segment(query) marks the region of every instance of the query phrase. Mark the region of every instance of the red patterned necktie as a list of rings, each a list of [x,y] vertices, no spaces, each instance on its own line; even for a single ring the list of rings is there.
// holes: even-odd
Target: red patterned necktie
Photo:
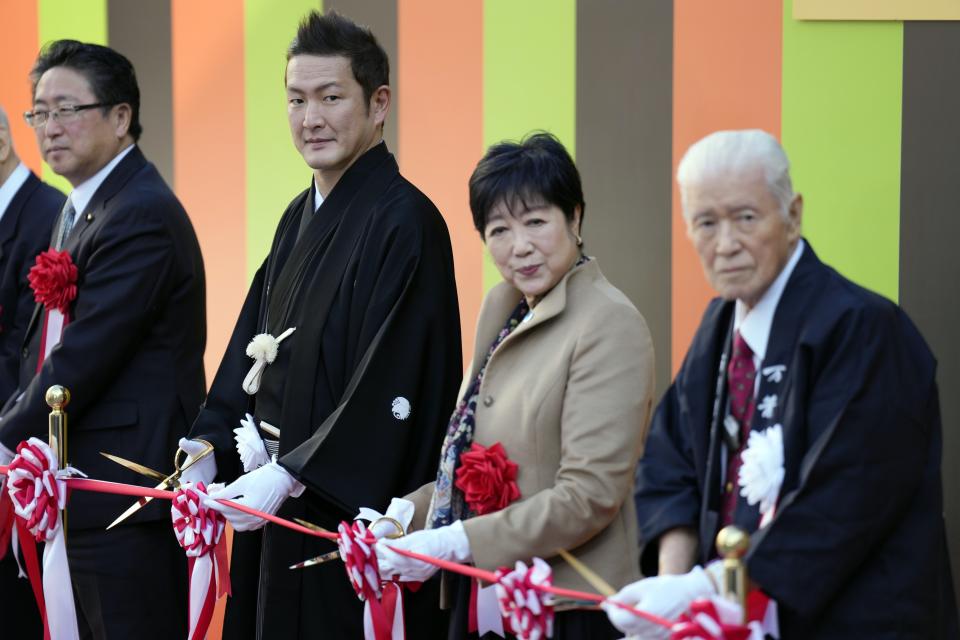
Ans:
[[[738,330],[734,336],[732,356],[727,369],[727,379],[730,413],[739,425],[739,447],[735,450],[728,451],[729,454],[726,479],[723,494],[721,527],[732,523],[739,491],[738,482],[738,474],[741,463],[741,453],[746,444],[755,407],[755,396],[754,392],[756,371],[752,351]]]

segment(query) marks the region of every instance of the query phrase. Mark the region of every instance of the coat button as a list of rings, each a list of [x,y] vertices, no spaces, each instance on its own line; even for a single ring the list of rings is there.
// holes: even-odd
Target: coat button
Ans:
[[[25,346],[22,350],[21,354],[23,359],[24,359],[28,358],[29,354],[29,349]]]
[[[483,403],[485,407],[489,407],[494,403],[494,399],[492,396],[488,395],[483,398]]]

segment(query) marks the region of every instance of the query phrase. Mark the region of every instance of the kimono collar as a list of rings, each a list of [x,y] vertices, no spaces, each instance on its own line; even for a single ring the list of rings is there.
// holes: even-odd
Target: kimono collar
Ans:
[[[749,310],[740,300],[736,300],[734,330],[739,332],[749,346],[758,362],[763,362],[766,352],[775,312],[785,287],[803,252],[804,242],[801,238],[784,268],[753,308]]]

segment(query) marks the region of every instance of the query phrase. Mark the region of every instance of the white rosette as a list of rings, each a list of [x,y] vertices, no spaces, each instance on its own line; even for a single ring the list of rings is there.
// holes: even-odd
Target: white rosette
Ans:
[[[274,362],[278,354],[280,343],[294,332],[296,328],[289,328],[277,337],[267,333],[258,334],[252,338],[246,349],[246,355],[255,361],[242,383],[242,387],[247,394],[253,395],[258,392],[264,370],[266,366]]]
[[[760,527],[766,526],[773,518],[777,501],[784,478],[784,457],[782,425],[776,424],[761,432],[755,431],[750,433],[747,447],[741,455],[742,464],[739,470],[738,481],[741,496],[745,498],[751,506],[759,504],[761,518]]]
[[[241,421],[241,426],[233,430],[235,436],[236,448],[243,464],[244,472],[249,472],[270,462],[270,457],[267,452],[252,415],[247,413]]]

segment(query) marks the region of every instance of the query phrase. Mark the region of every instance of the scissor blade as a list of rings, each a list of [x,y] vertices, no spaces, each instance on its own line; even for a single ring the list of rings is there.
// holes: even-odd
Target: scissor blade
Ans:
[[[125,520],[152,501],[153,497],[149,496],[145,496],[140,498],[126,510],[106,528],[108,530]],[[171,477],[166,478],[154,488],[160,490],[167,490],[174,479]]]
[[[311,530],[323,533],[330,533],[328,530],[320,526],[300,518],[292,518],[297,523]]]
[[[294,564],[288,568],[292,570],[296,569],[300,569],[325,563],[330,561],[339,559],[339,551],[334,551]]]
[[[145,476],[153,478],[157,480],[167,480],[168,476],[153,469],[121,457],[110,454],[104,452],[100,452],[102,456],[128,469]]]

